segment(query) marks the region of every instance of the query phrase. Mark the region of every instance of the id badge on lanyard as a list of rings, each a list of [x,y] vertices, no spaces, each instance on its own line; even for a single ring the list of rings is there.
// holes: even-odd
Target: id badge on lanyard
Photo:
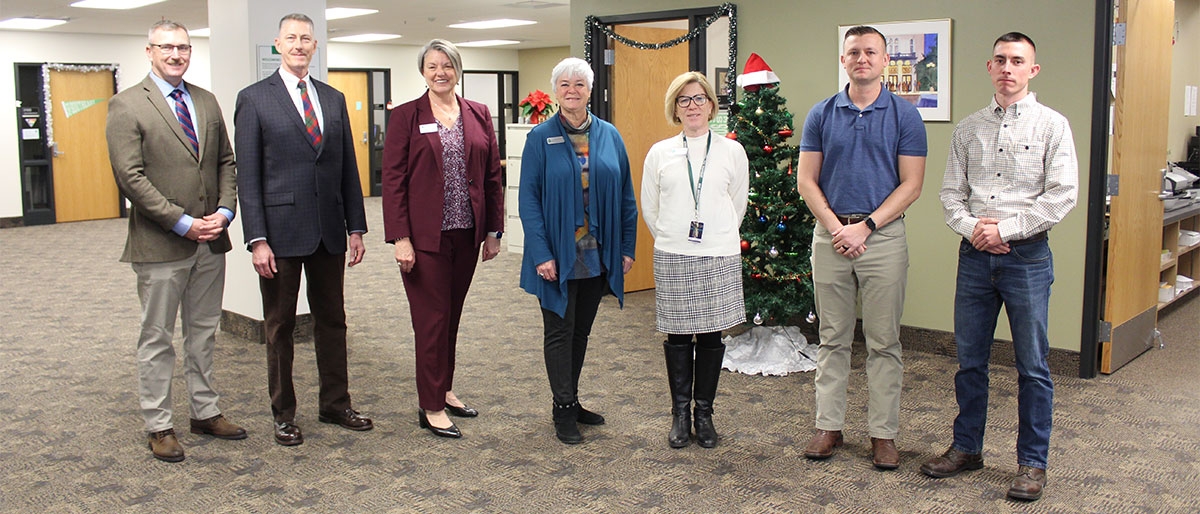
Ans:
[[[690,224],[688,235],[688,241],[695,243],[701,243],[703,235],[704,223],[699,221],[698,208],[699,200],[701,191],[712,139],[712,133],[709,131],[704,157],[699,175],[699,179],[697,182],[693,177],[693,173],[690,159],[690,155],[685,152],[685,158],[688,167],[689,181],[694,201],[694,212],[693,219]],[[683,142],[685,150],[687,149],[687,139],[686,134],[683,134]]]

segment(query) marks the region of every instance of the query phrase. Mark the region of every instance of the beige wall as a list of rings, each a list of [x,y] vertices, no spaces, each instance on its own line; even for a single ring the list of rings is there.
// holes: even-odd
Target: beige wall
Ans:
[[[1095,3],[1090,0],[1066,0],[1055,2],[1012,0],[999,7],[993,2],[964,2],[863,0],[848,8],[844,2],[747,0],[738,2],[738,40],[739,68],[751,52],[759,53],[782,79],[780,88],[799,127],[811,105],[836,92],[838,50],[837,25],[868,22],[946,18],[953,19],[952,120],[957,121],[988,104],[993,90],[984,69],[994,38],[1010,29],[1028,33],[1038,44],[1042,73],[1030,85],[1041,101],[1066,115],[1071,121],[1081,172],[1080,205],[1052,232],[1056,276],[1051,305],[1051,346],[1076,351],[1080,348],[1087,188]],[[945,226],[938,195],[954,122],[930,122],[925,124],[930,148],[922,197],[909,209],[907,222],[910,251],[909,287],[903,323],[911,326],[951,331],[958,237]],[[620,14],[711,6],[716,2],[697,0],[657,0],[650,5],[640,0],[574,0],[571,5],[571,42],[573,54],[582,53],[584,16]],[[1002,320],[998,336],[1008,338],[1007,322]]]
[[[521,50],[517,52],[519,75],[519,89],[518,100],[524,99],[528,94],[535,90],[541,90],[553,98],[554,94],[550,84],[550,76],[554,66],[564,59],[573,55],[569,46]],[[557,112],[557,105],[554,111]]]
[[[1184,116],[1184,95],[1186,86],[1200,87],[1200,0],[1175,0],[1175,21],[1176,39],[1173,46],[1172,65],[1172,75],[1170,91],[1171,103],[1169,113],[1168,144],[1168,160],[1177,161],[1186,159],[1186,146],[1189,137],[1195,134],[1196,125],[1200,125],[1200,116]]]

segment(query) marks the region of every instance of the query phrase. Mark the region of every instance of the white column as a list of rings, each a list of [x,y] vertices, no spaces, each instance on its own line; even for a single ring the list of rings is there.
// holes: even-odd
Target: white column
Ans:
[[[234,138],[234,111],[238,91],[262,78],[270,66],[271,58],[278,64],[278,56],[271,54],[270,49],[277,34],[279,20],[288,13],[302,13],[313,19],[318,46],[310,73],[322,81],[327,76],[325,0],[208,0],[208,18],[211,31],[210,39],[211,87],[222,108],[231,138]],[[264,320],[257,275],[253,269],[250,254],[243,243],[243,233],[239,214],[228,229],[235,249],[227,254],[227,268],[223,306],[224,310],[258,321]],[[305,285],[302,281],[297,310],[299,315],[310,312],[306,298]]]

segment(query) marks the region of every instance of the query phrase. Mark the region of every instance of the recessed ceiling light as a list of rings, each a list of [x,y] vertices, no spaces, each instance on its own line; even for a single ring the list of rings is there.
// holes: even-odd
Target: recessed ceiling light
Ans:
[[[122,10],[139,8],[145,6],[162,2],[163,0],[80,0],[69,5],[73,7],[101,9],[109,9]]]
[[[490,20],[454,24],[447,26],[450,28],[473,29],[491,29],[536,24],[536,21],[508,19],[496,19]]]
[[[481,40],[479,41],[474,41],[455,43],[456,46],[463,47],[483,47],[519,44],[521,41],[509,40]]]
[[[348,42],[355,43],[370,42],[394,39],[402,37],[401,35],[393,34],[385,34],[370,33],[366,34],[362,34],[336,37],[330,39],[330,41],[337,42]]]
[[[67,20],[59,19],[37,18],[13,18],[0,21],[0,29],[33,30],[37,30],[55,26],[67,23]]]
[[[331,20],[347,18],[365,15],[374,14],[379,11],[374,9],[354,8],[347,8],[335,7],[333,8],[327,8],[325,12],[326,20]]]
[[[202,29],[189,30],[189,36],[194,37],[210,37],[211,33],[211,28],[200,28]]]

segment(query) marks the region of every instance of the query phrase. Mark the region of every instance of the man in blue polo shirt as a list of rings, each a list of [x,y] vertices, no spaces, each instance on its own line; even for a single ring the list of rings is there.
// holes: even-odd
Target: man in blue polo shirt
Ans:
[[[852,341],[857,317],[856,304],[860,291],[868,357],[866,363],[869,390],[868,417],[874,464],[878,469],[896,469],[900,460],[894,441],[899,429],[898,413],[903,371],[899,336],[908,262],[903,212],[921,193],[927,149],[925,130],[920,114],[912,104],[882,88],[880,78],[889,59],[883,34],[870,26],[856,26],[845,34],[840,60],[851,81],[843,91],[814,105],[804,124],[797,176],[798,189],[817,221],[812,242],[812,273],[820,325],[815,389],[816,395],[816,433],[804,451],[809,459],[827,459],[842,442]]]

